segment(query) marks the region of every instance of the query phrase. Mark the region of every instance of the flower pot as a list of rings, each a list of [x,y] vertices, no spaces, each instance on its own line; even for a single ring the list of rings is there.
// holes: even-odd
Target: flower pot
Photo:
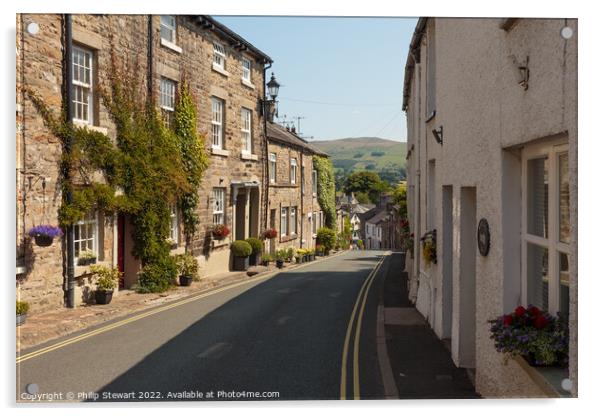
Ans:
[[[180,286],[189,286],[191,285],[193,281],[193,277],[192,276],[180,275],[179,278],[179,282]]]
[[[283,268],[284,264],[284,260],[283,259],[280,259],[276,260],[276,266],[279,268]]]
[[[36,245],[42,247],[47,247],[53,244],[53,237],[43,234],[36,234],[34,238]]]
[[[86,266],[92,264],[96,264],[97,260],[96,258],[79,258],[77,264],[79,266]]]
[[[109,304],[112,300],[113,290],[96,290],[95,293],[95,298],[96,304],[103,305]]]
[[[256,254],[251,254],[251,256],[249,258],[249,265],[251,266],[255,266],[259,264],[260,262],[260,254],[258,253],[254,253]]]
[[[235,255],[233,265],[233,270],[236,271],[245,271],[248,269],[249,265],[249,257],[236,257]]]
[[[19,326],[25,323],[27,316],[27,314],[25,313],[23,314],[17,314],[16,317],[16,326]]]
[[[310,255],[310,261],[314,261],[315,259],[315,254],[311,254],[313,255]]]

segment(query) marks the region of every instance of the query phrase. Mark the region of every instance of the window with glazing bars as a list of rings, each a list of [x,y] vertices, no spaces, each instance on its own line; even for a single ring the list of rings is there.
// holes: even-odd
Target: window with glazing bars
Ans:
[[[170,207],[170,234],[169,238],[172,242],[176,244],[179,242],[178,239],[178,216],[177,205],[175,204],[171,204]]]
[[[276,181],[276,176],[277,158],[275,153],[270,153],[269,158],[269,175],[270,183],[275,183]]]
[[[79,47],[73,47],[72,58],[72,84],[73,88],[72,93],[72,99],[73,119],[82,122],[89,124],[93,124],[93,55],[92,51]]]
[[[167,41],[176,44],[176,21],[175,16],[171,15],[161,15],[161,38]]]
[[[212,147],[222,149],[223,147],[223,101],[213,96],[212,101]]]
[[[290,180],[291,184],[295,184],[296,183],[297,171],[297,159],[295,158],[291,158],[290,163]]]
[[[225,69],[225,60],[226,58],[224,46],[220,43],[214,42],[213,46],[214,52],[213,57],[213,61],[214,65],[222,69]]]
[[[243,107],[241,110],[241,131],[243,143],[243,150],[245,153],[252,154],[252,140],[251,125],[252,115],[251,110]]]
[[[248,58],[243,58],[242,61],[242,79],[250,83],[251,81],[251,62]]]
[[[285,208],[281,208],[281,223],[280,228],[281,236],[285,236],[289,234],[288,221],[289,221],[288,214],[288,207],[283,207]]]
[[[213,224],[224,224],[224,216],[225,194],[225,188],[213,188],[213,197],[214,201],[213,214]]]
[[[290,230],[291,234],[297,234],[297,207],[291,207],[290,210]]]
[[[90,251],[97,254],[97,235],[98,231],[97,214],[96,212],[88,212],[84,217],[84,218],[76,223],[73,228],[74,234],[74,255],[77,260],[83,252]]]

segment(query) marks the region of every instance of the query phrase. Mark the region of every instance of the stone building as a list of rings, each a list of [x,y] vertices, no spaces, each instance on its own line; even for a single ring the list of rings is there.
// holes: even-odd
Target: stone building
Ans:
[[[452,358],[457,366],[474,369],[476,390],[485,397],[542,397],[568,393],[521,359],[504,360],[504,356],[495,350],[488,320],[513,311],[519,305],[533,304],[553,314],[559,313],[569,319],[570,335],[569,371],[556,370],[557,380],[569,378],[573,396],[577,396],[577,21],[573,19],[484,19],[420,18],[412,39],[405,69],[403,107],[407,114],[408,138],[408,211],[411,230],[416,235],[413,260],[407,255],[407,264],[413,276],[409,295],[439,337],[450,341]],[[420,237],[436,230],[436,263],[427,264],[422,257]],[[487,232],[481,227],[482,251],[478,249],[477,229],[485,220],[488,224],[490,245],[487,252]]]
[[[267,228],[275,229],[278,233],[276,238],[267,240],[266,250],[273,254],[277,250],[290,247],[301,248],[315,248],[316,231],[324,225],[324,216],[317,197],[318,181],[316,172],[313,167],[313,155],[326,156],[326,154],[298,136],[294,131],[268,121],[267,126],[269,187],[267,208],[268,216]]]
[[[270,58],[234,32],[208,16],[86,15],[21,14],[17,16],[17,135],[16,139],[17,171],[17,281],[19,297],[29,302],[34,311],[63,306],[66,286],[65,238],[49,247],[35,247],[26,231],[37,224],[58,224],[57,212],[62,200],[58,169],[62,152],[61,143],[47,128],[23,88],[31,88],[58,116],[69,86],[73,92],[73,122],[115,138],[116,129],[100,96],[100,87],[108,82],[112,46],[116,55],[133,64],[168,121],[173,110],[178,83],[184,80],[189,83],[198,111],[198,130],[204,139],[210,163],[199,190],[201,223],[191,248],[199,260],[202,276],[228,271],[231,260],[229,246],[233,239],[259,235],[261,220],[265,213],[260,205],[266,179],[264,122],[260,110],[265,94],[265,66],[272,62]],[[124,272],[123,286],[127,288],[134,284],[141,264],[132,254],[131,224],[128,216],[92,211],[74,227],[75,240],[73,249],[76,264],[84,250],[95,252],[99,263],[117,267]],[[174,207],[172,211],[172,253],[184,252],[184,243],[179,211]],[[76,265],[77,303],[83,302],[93,286],[87,277],[87,267]],[[226,224],[231,230],[230,236],[223,240],[212,239],[211,230],[218,223]],[[72,37],[72,55],[64,54],[69,33]],[[73,69],[73,80],[64,79],[67,66]],[[68,18],[72,29],[68,31]]]

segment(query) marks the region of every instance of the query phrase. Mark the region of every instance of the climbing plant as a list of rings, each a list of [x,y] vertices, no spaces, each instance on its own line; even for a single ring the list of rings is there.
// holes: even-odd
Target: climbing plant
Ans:
[[[313,156],[313,165],[317,172],[317,194],[318,202],[325,216],[325,225],[330,228],[335,229],[336,227],[335,191],[335,180],[334,169],[331,161],[328,157],[317,156]]]
[[[170,226],[170,205],[176,203],[182,206],[187,234],[191,236],[199,220],[193,214],[198,202],[197,189],[207,162],[200,139],[196,134],[196,109],[187,87],[183,85],[178,100],[173,129],[165,125],[150,96],[144,94],[144,82],[135,62],[119,59],[111,47],[111,67],[108,73],[108,84],[100,87],[102,101],[115,125],[116,133],[114,141],[105,134],[83,127],[75,126],[66,116],[64,107],[60,117],[55,116],[41,99],[32,90],[27,93],[49,128],[63,143],[63,153],[61,159],[61,190],[72,194],[71,202],[64,199],[59,210],[59,221],[63,227],[81,220],[90,209],[129,213],[133,227],[133,254],[142,261],[143,269],[139,277],[140,291],[163,291],[173,284],[175,274],[168,241]]]
[[[198,190],[202,176],[208,165],[208,159],[203,145],[204,139],[197,133],[197,110],[188,83],[184,81],[180,83],[176,101],[173,127],[180,147],[180,153],[186,178],[191,190],[180,195],[179,204],[182,215],[187,248],[189,246],[195,231],[200,221],[197,212],[199,200]]]

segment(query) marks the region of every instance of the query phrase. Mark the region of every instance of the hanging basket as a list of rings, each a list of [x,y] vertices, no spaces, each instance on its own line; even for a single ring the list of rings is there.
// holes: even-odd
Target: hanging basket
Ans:
[[[43,247],[47,247],[53,244],[53,237],[44,234],[34,235],[35,244],[38,246]]]

